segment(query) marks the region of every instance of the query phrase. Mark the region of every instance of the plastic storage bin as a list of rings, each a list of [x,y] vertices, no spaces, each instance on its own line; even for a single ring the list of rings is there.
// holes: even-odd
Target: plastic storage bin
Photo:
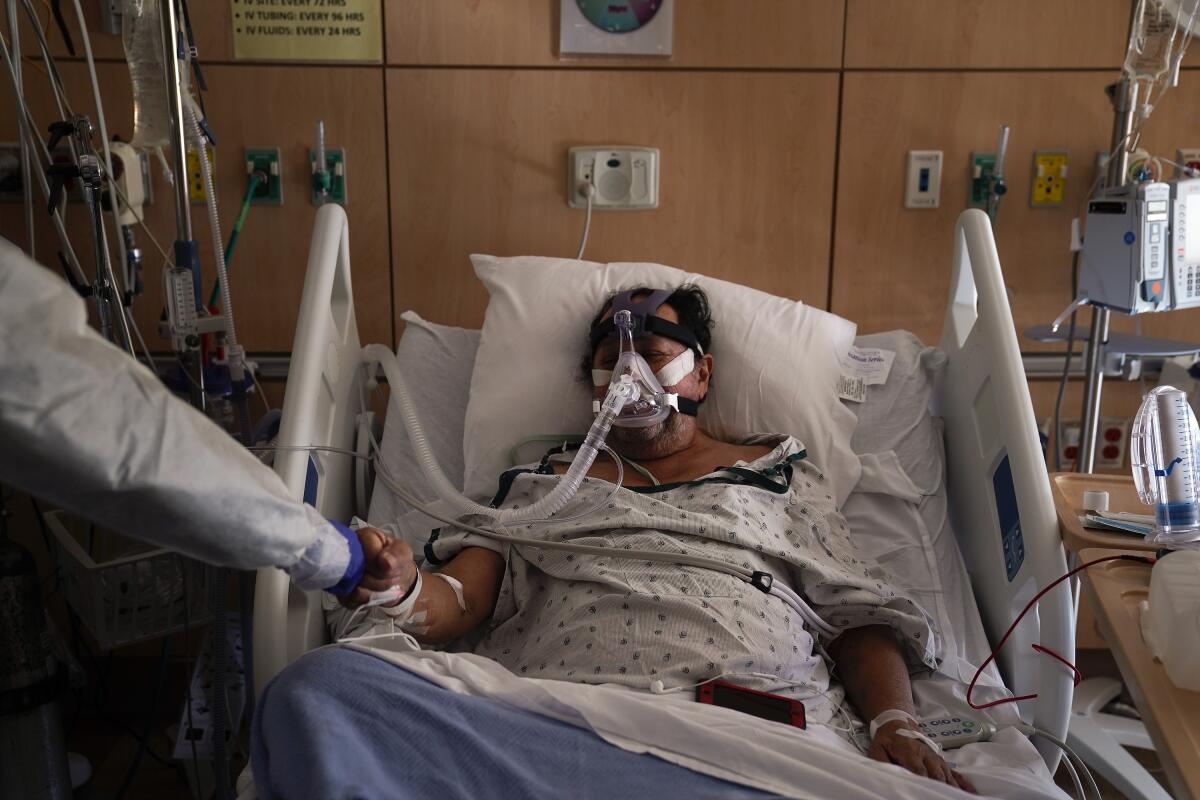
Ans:
[[[190,627],[196,627],[211,620],[208,600],[212,569],[203,564],[165,549],[154,549],[121,535],[93,526],[62,511],[45,513],[46,523],[53,537],[55,556],[68,603],[103,650],[152,639]]]

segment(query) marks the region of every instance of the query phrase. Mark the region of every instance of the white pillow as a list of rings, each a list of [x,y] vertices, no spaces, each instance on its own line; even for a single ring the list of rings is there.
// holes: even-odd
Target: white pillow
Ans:
[[[840,506],[858,480],[861,466],[850,445],[857,419],[838,400],[839,358],[853,342],[856,325],[828,312],[743,286],[657,264],[639,263],[597,263],[538,257],[500,258],[473,254],[471,263],[490,294],[467,407],[464,446],[464,481],[467,494],[480,499],[492,497],[511,446],[526,435],[584,433],[591,424],[590,387],[580,376],[580,363],[586,349],[589,326],[601,303],[616,291],[641,286],[671,288],[693,282],[708,293],[715,322],[711,350],[715,360],[713,384],[698,416],[702,429],[721,440],[738,441],[756,433],[786,433],[804,442],[811,460],[828,475]]]

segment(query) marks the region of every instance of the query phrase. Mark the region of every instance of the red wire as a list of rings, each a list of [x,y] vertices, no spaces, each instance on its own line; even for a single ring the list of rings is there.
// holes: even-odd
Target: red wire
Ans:
[[[1079,565],[1040,590],[1028,603],[1012,623],[988,657],[977,669],[968,687],[967,696],[968,703],[974,710],[982,710],[1006,703],[1017,702],[1036,698],[1038,693],[1003,698],[983,704],[976,704],[970,697],[980,677],[988,665],[993,662],[1007,640],[1024,617],[1037,603],[1046,594],[1060,583],[1070,578],[1079,572],[1094,565],[1113,560],[1128,560],[1152,565],[1156,562],[1153,557],[1123,554],[1105,557]],[[1035,651],[1050,655],[1070,668],[1074,674],[1074,685],[1080,684],[1082,676],[1077,667],[1059,654],[1036,642],[1032,646]]]

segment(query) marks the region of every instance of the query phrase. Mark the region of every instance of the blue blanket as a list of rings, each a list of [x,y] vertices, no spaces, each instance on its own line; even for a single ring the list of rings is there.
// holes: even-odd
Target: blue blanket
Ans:
[[[555,798],[733,798],[737,800],[763,800],[771,795],[700,774],[649,755],[631,753],[614,746],[588,731],[485,699],[452,693],[383,659],[348,648],[328,648],[307,654],[276,677],[263,692],[252,726],[252,765],[258,793],[261,799],[282,798]]]

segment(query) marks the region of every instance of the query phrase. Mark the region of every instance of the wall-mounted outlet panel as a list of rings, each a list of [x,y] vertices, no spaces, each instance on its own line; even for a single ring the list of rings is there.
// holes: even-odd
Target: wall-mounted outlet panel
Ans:
[[[330,182],[328,191],[325,197],[321,197],[315,186],[311,189],[311,201],[314,206],[329,202],[345,205],[347,197],[346,178],[345,150],[341,148],[326,148],[326,168],[330,173]],[[316,152],[310,149],[309,154],[310,169],[315,171],[316,159]]]
[[[970,177],[968,203],[969,207],[982,208],[986,207],[989,198],[991,181],[994,171],[996,158],[995,153],[972,152],[970,166]]]
[[[1200,149],[1184,148],[1177,149],[1176,159],[1175,178],[1179,178],[1200,177]],[[1186,175],[1184,168],[1192,172]]]
[[[1076,464],[1079,454],[1081,434],[1081,425],[1079,420],[1064,420],[1062,424],[1062,440],[1056,443],[1063,469],[1067,471],[1072,471]]]
[[[568,177],[567,198],[571,208],[585,208],[588,200],[582,188],[591,183],[596,189],[593,199],[593,208],[638,210],[657,208],[659,204],[659,166],[660,154],[658,148],[604,147],[572,147],[568,153]]]
[[[279,148],[245,148],[244,155],[247,177],[259,171],[267,177],[267,181],[257,185],[251,198],[251,205],[282,205],[281,161]]]
[[[942,151],[926,150],[915,150],[907,152],[907,163],[904,206],[910,209],[937,209],[940,203],[940,190],[943,155]]]
[[[1068,156],[1065,150],[1039,150],[1034,152],[1033,167],[1033,178],[1031,183],[1030,208],[1051,208],[1063,206],[1066,182],[1068,174]]]
[[[1099,469],[1105,469],[1118,470],[1124,468],[1130,422],[1129,418],[1101,418],[1097,439],[1095,467]]]
[[[186,151],[186,163],[188,179],[188,190],[189,198],[192,204],[204,204],[207,200],[199,154],[193,148]],[[215,149],[205,144],[212,174],[216,175]]]

